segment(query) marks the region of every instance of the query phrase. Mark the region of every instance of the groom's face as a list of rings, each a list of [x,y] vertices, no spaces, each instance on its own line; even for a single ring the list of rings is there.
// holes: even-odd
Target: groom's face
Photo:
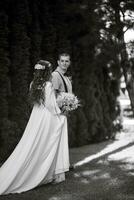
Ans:
[[[63,70],[67,70],[70,65],[70,57],[68,56],[60,56],[60,59],[58,60],[58,64],[61,69]]]

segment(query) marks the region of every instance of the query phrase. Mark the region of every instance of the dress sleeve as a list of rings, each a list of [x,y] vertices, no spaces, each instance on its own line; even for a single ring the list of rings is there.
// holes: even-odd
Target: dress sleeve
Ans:
[[[59,74],[55,72],[53,72],[52,75],[52,84],[55,90],[59,90],[60,86],[60,82],[61,83],[59,79]]]
[[[52,87],[52,83],[50,83],[46,85],[45,90],[45,106],[52,114],[56,115],[61,113],[61,111],[57,104],[56,99],[56,98],[53,86]]]

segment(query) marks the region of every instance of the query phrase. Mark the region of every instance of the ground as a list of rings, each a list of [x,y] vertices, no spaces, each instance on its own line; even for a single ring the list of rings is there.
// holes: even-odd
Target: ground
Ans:
[[[70,157],[71,163],[75,164],[75,170],[71,171],[66,174],[66,181],[59,184],[54,185],[50,184],[44,185],[28,192],[20,194],[13,194],[0,197],[0,200],[64,200],[134,200],[134,158],[133,154],[134,150],[134,120],[131,115],[131,111],[127,112],[130,108],[130,103],[128,97],[122,94],[119,100],[122,108],[122,116],[123,130],[117,134],[115,140],[102,142],[103,143],[89,145],[78,148],[74,148],[70,149]]]

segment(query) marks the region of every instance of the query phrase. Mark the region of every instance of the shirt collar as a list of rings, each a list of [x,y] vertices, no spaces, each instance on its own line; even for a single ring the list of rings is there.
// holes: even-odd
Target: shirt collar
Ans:
[[[58,66],[56,69],[56,71],[60,72],[62,75],[65,75],[65,72]]]

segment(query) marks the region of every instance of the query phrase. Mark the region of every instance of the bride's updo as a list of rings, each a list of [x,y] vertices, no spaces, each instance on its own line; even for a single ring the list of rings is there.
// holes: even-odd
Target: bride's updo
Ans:
[[[45,89],[46,82],[50,80],[51,79],[52,67],[52,66],[50,62],[45,60],[42,60],[38,61],[36,65],[34,67],[34,76],[33,80],[30,85],[30,92],[29,97],[30,103],[34,104],[36,103],[40,104],[44,102],[45,100],[44,87]]]

